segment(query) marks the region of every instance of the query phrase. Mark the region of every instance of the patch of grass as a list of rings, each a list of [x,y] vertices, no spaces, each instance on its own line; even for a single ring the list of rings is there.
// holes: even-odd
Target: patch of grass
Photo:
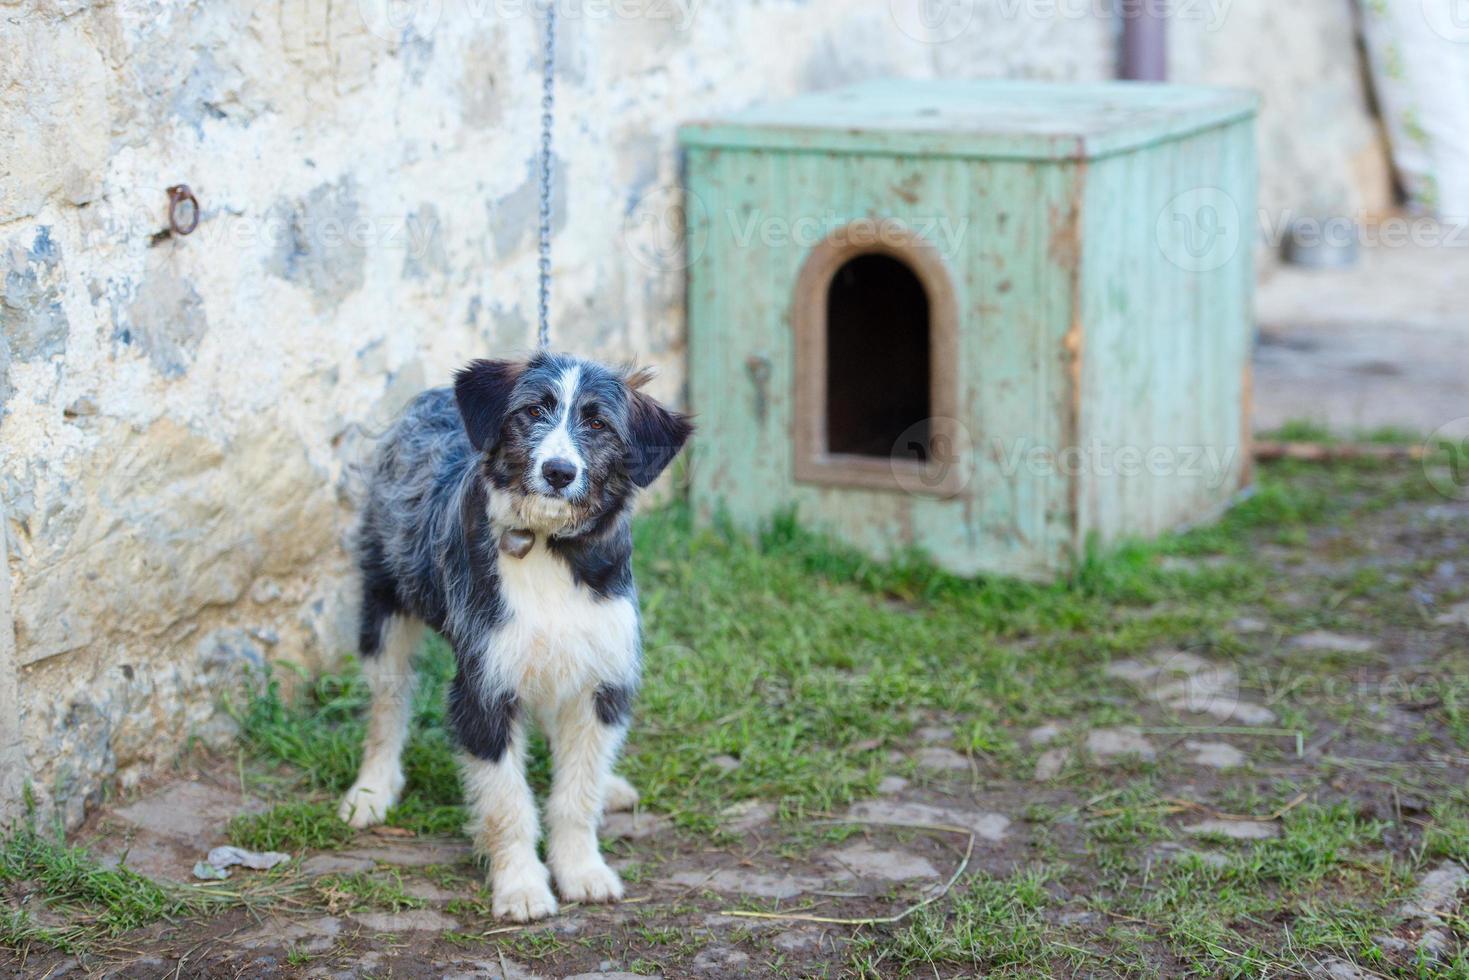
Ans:
[[[316,792],[317,798],[308,804],[287,804],[252,822],[238,822],[238,832],[257,842],[273,838],[289,848],[339,846],[351,837],[335,838],[328,824],[335,823],[336,797],[351,785],[360,763],[365,709],[370,699],[366,685],[355,670],[339,675],[325,675],[303,685],[294,699],[284,697],[279,676],[269,675],[261,692],[242,705],[231,705],[231,712],[240,725],[242,742],[259,760],[286,764],[298,779],[292,795],[299,796],[299,789]],[[401,803],[388,814],[387,823],[431,836],[459,832],[464,816],[457,765],[451,740],[445,728],[445,692],[454,670],[453,657],[444,642],[435,636],[427,643],[417,662],[421,682],[416,696],[412,734],[403,756],[406,785]]]
[[[915,554],[877,563],[783,516],[758,535],[697,526],[685,507],[646,514],[635,527],[646,636],[646,679],[624,766],[648,805],[721,846],[719,810],[748,797],[776,803],[785,825],[766,853],[799,859],[858,830],[799,822],[873,793],[882,774],[905,773],[941,792],[945,782],[889,755],[914,748],[914,728],[938,724],[954,728],[952,747],[971,754],[981,775],[1001,772],[1028,784],[1036,752],[1024,732],[1041,721],[1060,721],[1074,742],[1086,727],[1140,724],[1158,710],[1104,670],[1114,660],[1172,648],[1237,663],[1253,699],[1269,703],[1284,727],[1307,732],[1317,717],[1289,691],[1267,688],[1266,640],[1237,635],[1227,625],[1245,609],[1285,634],[1307,628],[1364,629],[1411,614],[1396,567],[1293,579],[1302,597],[1284,597],[1276,564],[1366,560],[1322,526],[1423,494],[1422,479],[1385,475],[1381,464],[1322,466],[1287,463],[1265,468],[1255,494],[1214,525],[1148,543],[1091,548],[1070,579],[1052,584],[952,577]],[[1028,859],[1048,862],[1007,875],[975,875],[901,927],[858,933],[847,968],[862,977],[1071,975],[1270,976],[1305,972],[1314,965],[1300,950],[1338,955],[1390,974],[1407,975],[1377,944],[1419,860],[1373,856],[1404,839],[1346,805],[1299,805],[1285,815],[1278,840],[1192,844],[1208,854],[1163,862],[1152,845],[1176,834],[1177,747],[1161,752],[1157,764],[1096,767],[1082,757],[1026,811]],[[286,776],[291,801],[231,824],[231,839],[245,846],[296,851],[343,846],[353,835],[335,819],[335,801],[356,774],[368,691],[350,664],[343,674],[302,683],[289,699],[276,679],[235,711],[249,752]],[[423,651],[404,795],[387,822],[428,834],[457,833],[464,821],[453,743],[445,725],[445,693],[454,658],[436,638]],[[1266,777],[1262,762],[1296,758],[1278,738],[1259,742],[1246,783],[1207,798],[1230,813],[1274,813],[1304,790],[1324,792],[1331,770],[1304,785],[1284,776]],[[656,902],[622,932],[615,956],[676,974],[693,941],[668,925],[676,911]],[[376,874],[331,877],[299,886],[331,909],[419,907],[395,876]],[[1460,799],[1436,808],[1421,841],[1427,858],[1469,860],[1469,817]],[[537,931],[504,942],[522,959],[552,959],[567,947],[554,933]],[[50,942],[44,923],[13,909],[0,923],[11,942]],[[1469,730],[1469,696],[1446,685],[1437,714],[1452,732]],[[490,917],[486,889],[468,886],[446,909],[464,922]],[[771,911],[784,903],[710,895],[688,901]],[[545,747],[532,744],[532,782],[543,791],[549,778]],[[1073,928],[1058,913],[1081,905],[1098,921]],[[1348,665],[1321,656],[1312,662],[1327,674]],[[638,863],[626,875],[633,885],[654,869]],[[739,760],[733,769],[709,764],[719,754]]]
[[[1469,866],[1469,813],[1460,805],[1445,802],[1435,805],[1432,811],[1433,821],[1425,832],[1424,847],[1426,855],[1431,858],[1455,860],[1462,865]]]
[[[1190,597],[1209,607],[1251,584],[1164,570],[1157,548],[1131,545],[1108,554],[1090,553],[1071,582],[1042,585],[997,579],[963,580],[911,556],[893,563],[875,562],[783,518],[755,539],[728,530],[695,528],[687,508],[674,507],[649,516],[637,524],[639,574],[645,614],[646,679],[626,765],[651,808],[672,812],[685,827],[713,830],[713,813],[735,801],[756,796],[777,801],[789,816],[840,806],[875,789],[883,755],[933,713],[963,717],[962,744],[983,760],[1019,760],[1014,726],[1044,714],[1071,714],[1089,677],[1112,654],[1181,638],[1200,628],[1200,614],[1118,622],[1115,608]],[[289,703],[275,677],[255,699],[236,710],[245,743],[260,759],[289,764],[321,804],[240,824],[238,831],[260,846],[333,846],[324,828],[331,798],[349,786],[358,763],[367,690],[356,673],[316,679]],[[452,740],[445,729],[444,690],[454,665],[446,645],[434,638],[424,651],[413,733],[404,759],[408,785],[387,822],[428,834],[455,833],[464,821]],[[543,787],[548,778],[545,750],[538,744],[532,751],[532,780]],[[729,773],[711,769],[706,760],[724,753],[742,763]],[[1049,641],[1023,651],[1005,640],[1034,634]]]
[[[521,933],[510,940],[509,945],[519,957],[532,960],[544,960],[566,949],[567,945],[552,930],[535,930]]]
[[[16,907],[0,908],[0,949],[25,950],[34,944],[75,952],[79,947],[77,932],[74,928],[63,927],[59,928],[44,926],[38,923],[27,909]]]
[[[1328,807],[1312,805],[1300,807],[1287,814],[1279,837],[1261,842],[1229,868],[1229,880],[1243,884],[1275,884],[1292,889],[1316,884],[1327,874],[1338,869],[1353,852],[1380,841],[1386,824],[1361,818],[1347,802]]]
[[[354,831],[338,818],[334,804],[325,802],[282,803],[262,813],[242,814],[232,819],[228,828],[228,838],[233,844],[254,850],[269,850],[299,852],[311,849],[334,849],[344,847],[354,839]]]
[[[80,948],[95,936],[115,936],[134,928],[201,908],[207,903],[172,892],[123,866],[112,868],[103,867],[86,851],[47,836],[29,824],[0,841],[0,883],[35,887],[45,908],[66,920],[67,925],[55,927],[38,923],[31,913],[19,907],[7,909],[0,923],[0,945],[17,948],[36,941],[68,950]]]
[[[652,809],[670,812],[686,828],[712,833],[718,809],[754,796],[775,801],[787,817],[832,810],[873,792],[888,752],[935,715],[960,720],[957,742],[982,764],[1025,765],[1017,732],[1044,719],[1117,714],[1100,671],[1111,659],[1206,638],[1227,654],[1243,649],[1223,625],[1244,604],[1269,605],[1272,580],[1253,549],[1261,534],[1295,533],[1352,507],[1353,467],[1297,469],[1286,464],[1264,470],[1255,493],[1216,525],[1151,543],[1090,550],[1070,580],[1049,584],[952,576],[912,553],[881,563],[814,533],[786,514],[753,538],[726,527],[696,527],[686,506],[649,513],[634,526],[645,627],[645,682],[624,765]],[[237,712],[246,745],[264,760],[288,763],[324,801],[346,789],[358,764],[367,691],[356,673],[303,684],[301,696],[288,704],[276,682]],[[464,821],[452,739],[445,729],[444,690],[454,668],[451,654],[434,638],[423,653],[413,732],[405,758],[407,787],[388,823],[428,834],[456,833]],[[542,789],[549,776],[544,746],[532,750],[532,779]],[[1164,557],[1227,556],[1223,561],[1171,567]],[[726,773],[707,764],[716,755],[734,756],[741,764]],[[1377,591],[1382,584],[1368,575],[1356,591]]]
[[[1087,825],[1088,833],[1094,842],[1104,848],[1121,848],[1130,856],[1136,858],[1138,846],[1171,837],[1165,818],[1169,805],[1159,799],[1150,781],[1143,781],[1132,785],[1102,801],[1096,815]]]
[[[313,886],[315,892],[332,915],[363,909],[382,909],[394,913],[424,907],[425,902],[407,893],[403,886],[400,874],[393,869],[380,872],[327,875],[316,880]]]
[[[1114,906],[1148,927],[1151,938],[1165,940],[1174,956],[1192,965],[1199,975],[1236,977],[1263,976],[1299,969],[1266,923],[1302,924],[1312,937],[1341,955],[1368,955],[1371,938],[1364,933],[1385,927],[1385,908],[1396,889],[1384,890],[1380,874],[1364,867],[1356,854],[1380,841],[1384,825],[1358,817],[1349,805],[1324,806],[1305,804],[1286,815],[1279,838],[1231,845],[1221,866],[1198,859],[1172,863],[1147,885],[1124,891]]]
[[[1056,931],[1042,915],[1050,900],[1046,887],[1052,873],[1044,867],[1030,867],[1004,879],[982,875],[968,881],[957,895],[952,896],[946,907],[921,909],[912,923],[883,938],[858,937],[852,964],[859,975],[875,977],[933,975],[939,966],[964,968],[982,976],[1022,976],[1055,975],[1063,963],[1076,963],[1076,952],[1056,943]]]

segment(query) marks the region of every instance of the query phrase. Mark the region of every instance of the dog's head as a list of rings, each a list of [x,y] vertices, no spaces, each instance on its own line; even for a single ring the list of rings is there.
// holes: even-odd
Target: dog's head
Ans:
[[[575,535],[592,527],[602,515],[619,509],[637,489],[650,485],[682,448],[693,427],[686,417],[667,409],[640,390],[650,376],[644,372],[624,373],[584,359],[542,352],[525,362],[477,360],[456,374],[455,395],[470,443],[484,456],[484,474],[501,493],[496,497],[510,512],[502,515],[509,523],[550,534]]]

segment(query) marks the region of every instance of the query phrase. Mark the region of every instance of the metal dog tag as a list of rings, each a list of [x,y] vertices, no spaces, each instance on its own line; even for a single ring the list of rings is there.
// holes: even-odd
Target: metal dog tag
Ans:
[[[533,548],[535,544],[535,533],[529,530],[512,528],[503,532],[499,542],[499,550],[517,559],[523,559]]]

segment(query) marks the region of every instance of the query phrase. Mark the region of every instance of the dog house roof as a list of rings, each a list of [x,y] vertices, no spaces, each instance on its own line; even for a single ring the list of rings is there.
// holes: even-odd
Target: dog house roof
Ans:
[[[1083,85],[1006,81],[945,81],[881,80],[761,105],[715,120],[692,122],[679,130],[682,144],[700,147],[1038,160],[1092,159],[1155,144],[1254,116],[1260,100],[1250,92],[1223,88],[1121,82]]]

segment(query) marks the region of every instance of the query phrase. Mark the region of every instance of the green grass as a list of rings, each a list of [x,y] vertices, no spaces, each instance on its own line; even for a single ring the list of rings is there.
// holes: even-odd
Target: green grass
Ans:
[[[0,945],[19,949],[34,942],[69,950],[83,947],[92,937],[116,936],[137,927],[205,908],[209,901],[170,891],[125,867],[105,868],[84,850],[41,832],[32,824],[19,829],[0,842],[0,884],[34,888],[33,902],[47,910],[47,919],[54,917],[64,921],[65,925],[41,925],[32,911],[17,904],[0,911]]]
[[[1007,878],[978,874],[945,904],[925,908],[906,925],[857,937],[849,965],[857,975],[869,977],[924,977],[961,967],[966,976],[1021,977],[1048,975],[1149,975],[1219,977],[1261,977],[1302,974],[1322,956],[1334,955],[1382,968],[1387,958],[1376,939],[1390,932],[1392,908],[1412,882],[1405,869],[1374,865],[1363,858],[1381,843],[1385,825],[1363,819],[1346,806],[1303,805],[1286,814],[1278,839],[1256,842],[1193,843],[1201,852],[1213,851],[1217,862],[1198,856],[1154,860],[1146,857],[1148,844],[1168,836],[1157,799],[1141,789],[1108,798],[1105,817],[1094,821],[1090,832],[1099,845],[1137,858],[1109,867],[1107,861],[1021,868]],[[1108,928],[1066,926],[1054,915],[1064,905],[1078,918],[1109,924]],[[1280,923],[1287,925],[1290,943],[1281,943]],[[1174,964],[1159,972],[1158,963]]]
[[[1041,722],[1061,721],[1073,743],[1087,727],[1143,723],[1146,709],[1129,686],[1104,673],[1113,660],[1170,648],[1237,663],[1247,696],[1271,702],[1283,728],[1314,740],[1323,715],[1306,698],[1325,679],[1374,666],[1375,657],[1316,656],[1280,674],[1279,637],[1308,629],[1422,628],[1400,570],[1366,563],[1366,545],[1328,531],[1433,492],[1415,473],[1366,462],[1331,466],[1284,463],[1265,468],[1255,493],[1214,525],[1150,543],[1091,550],[1068,581],[1045,585],[998,579],[958,579],[912,554],[884,564],[845,549],[786,515],[754,537],[724,527],[698,528],[682,506],[651,512],[635,525],[645,628],[645,684],[622,769],[641,789],[647,808],[672,814],[688,834],[679,846],[736,848],[740,842],[717,834],[719,810],[746,798],[775,802],[782,821],[768,851],[796,861],[858,830],[806,822],[873,793],[880,778],[898,771],[888,753],[911,748],[916,726],[953,726],[953,748],[970,753],[983,776],[1027,788],[1038,751],[1025,734]],[[1378,942],[1391,931],[1393,910],[1429,862],[1469,859],[1469,795],[1446,793],[1425,772],[1378,768],[1372,774],[1434,803],[1422,821],[1403,826],[1335,800],[1330,781],[1362,778],[1351,761],[1326,761],[1306,786],[1269,772],[1275,763],[1294,759],[1295,739],[1277,735],[1250,742],[1254,769],[1209,802],[1229,813],[1265,815],[1286,809],[1278,839],[1247,843],[1187,838],[1175,799],[1181,771],[1172,756],[1102,770],[1078,760],[1055,785],[1010,811],[1031,847],[1013,869],[986,863],[948,896],[896,927],[857,930],[841,970],[869,977],[1095,975],[1263,977],[1304,973],[1329,953],[1393,976],[1469,976],[1457,949],[1448,963],[1405,965]],[[256,697],[234,705],[254,791],[277,801],[270,810],[233,820],[229,840],[251,848],[298,852],[347,846],[354,835],[335,820],[335,802],[357,771],[367,689],[351,665],[339,676],[269,679]],[[0,849],[0,884],[32,889],[71,924],[59,929],[13,902],[0,916],[0,943],[65,945],[206,909],[124,870],[106,871],[85,855],[29,830]],[[464,816],[443,694],[454,664],[438,639],[424,650],[402,801],[387,822],[430,836],[460,833]],[[657,902],[640,907],[616,946],[625,966],[644,961],[676,974],[691,945]],[[326,877],[301,886],[312,902],[334,911],[421,906],[390,873]],[[1469,696],[1458,676],[1439,676],[1427,714],[1452,743],[1469,746]],[[1285,562],[1364,556],[1354,570],[1291,580],[1307,593],[1292,600],[1262,548]],[[489,919],[489,895],[462,867],[440,873],[461,894],[445,910],[465,924]],[[519,935],[507,949],[527,959],[554,959],[567,944],[547,931]],[[1271,632],[1252,637],[1229,628],[1242,612],[1269,620]],[[641,845],[619,845],[637,858],[629,883],[658,873]],[[532,745],[532,780],[542,792],[549,778],[543,745]],[[1349,703],[1328,716],[1338,726],[1359,723]],[[729,898],[733,906],[769,909],[773,903]],[[740,761],[734,769],[710,764],[722,754]]]
[[[310,849],[332,849],[346,846],[354,838],[354,831],[338,819],[335,806],[322,802],[281,804],[264,813],[239,815],[230,822],[227,833],[231,843],[248,849],[298,852]]]
[[[674,508],[652,514],[637,525],[639,572],[646,621],[645,680],[625,767],[651,808],[672,813],[687,827],[708,828],[716,811],[746,797],[775,800],[791,816],[832,809],[871,792],[883,772],[883,755],[931,715],[963,716],[962,747],[989,758],[1018,759],[1017,731],[1033,721],[1090,707],[1075,698],[1112,656],[1151,644],[1182,641],[1203,629],[1217,629],[1229,603],[1261,595],[1264,583],[1234,567],[1166,572],[1158,559],[1183,539],[1087,558],[1072,581],[1049,585],[952,577],[914,558],[889,564],[874,562],[782,519],[756,540],[727,531],[693,528],[686,510]],[[355,674],[317,679],[289,702],[273,678],[262,696],[236,710],[245,743],[259,759],[288,764],[321,799],[321,807],[281,810],[237,824],[238,842],[291,848],[330,846],[327,800],[349,787],[357,766],[367,692]],[[414,733],[405,756],[406,792],[387,822],[423,833],[453,833],[463,821],[451,741],[444,729],[444,688],[452,672],[452,658],[442,641],[432,640],[421,658],[427,669],[416,700]],[[1118,607],[1187,601],[1189,611],[1155,619],[1118,620]],[[706,761],[717,754],[738,758],[739,767],[724,773]],[[544,751],[534,751],[533,779],[546,780]],[[1027,650],[1006,641],[1033,637],[1043,639]]]
[[[405,889],[399,873],[395,871],[383,872],[327,875],[315,880],[314,891],[332,915],[365,909],[382,909],[393,913],[424,907],[425,902],[409,894]]]
[[[648,514],[635,527],[645,626],[645,679],[625,766],[652,808],[671,813],[687,827],[709,829],[716,811],[746,797],[774,800],[789,817],[832,809],[871,793],[883,771],[883,755],[931,716],[963,718],[959,745],[985,759],[1021,761],[1020,732],[1045,718],[1103,715],[1109,702],[1100,672],[1110,659],[1169,644],[1233,655],[1243,651],[1225,624],[1242,605],[1271,603],[1271,577],[1250,557],[1262,534],[1293,539],[1382,496],[1380,465],[1322,467],[1285,464],[1267,470],[1254,494],[1215,525],[1148,543],[1089,553],[1070,580],[1044,586],[1006,579],[962,579],[937,569],[915,554],[890,562],[873,561],[783,517],[754,539],[726,528],[694,528],[687,508],[674,507]],[[236,709],[245,745],[264,761],[285,763],[323,803],[348,788],[358,764],[367,691],[355,672],[306,682],[292,701],[272,678],[264,695]],[[464,820],[451,741],[444,728],[444,688],[453,672],[451,653],[435,638],[421,657],[426,673],[415,703],[414,732],[405,755],[406,791],[388,823],[423,833],[456,833]],[[313,837],[293,831],[298,814],[287,812],[275,832],[257,820],[252,839],[303,847]],[[1172,567],[1164,559],[1222,555],[1222,562]],[[545,752],[533,750],[533,779],[542,787],[547,779]],[[741,763],[726,773],[708,764],[718,754]],[[1370,593],[1381,584],[1364,579],[1353,588]]]
[[[890,937],[859,936],[852,965],[859,976],[875,978],[935,974],[938,967],[962,967],[984,976],[1033,976],[1076,964],[1086,957],[1056,941],[1058,932],[1042,915],[1053,901],[1046,888],[1053,872],[1043,867],[1031,867],[1003,879],[980,874],[966,883],[944,908],[927,907]]]

